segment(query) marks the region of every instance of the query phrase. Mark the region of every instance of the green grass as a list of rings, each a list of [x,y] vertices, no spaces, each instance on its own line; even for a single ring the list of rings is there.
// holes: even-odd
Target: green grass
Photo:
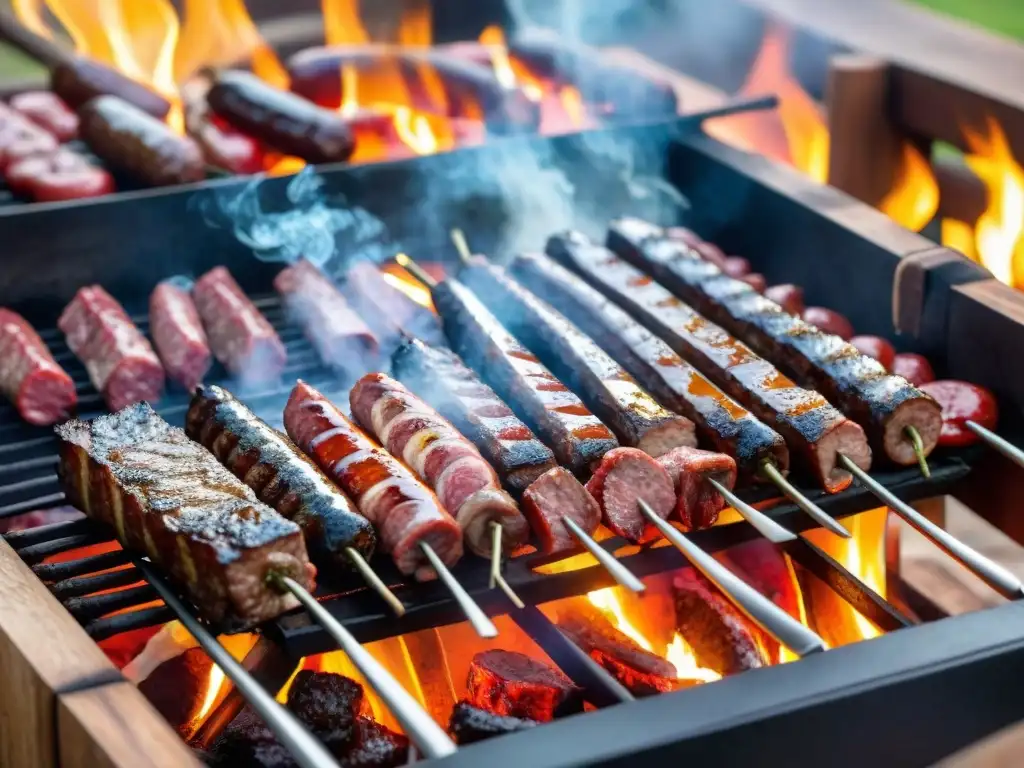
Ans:
[[[1024,41],[1024,0],[913,0],[919,4],[937,11],[966,20],[1001,34]]]

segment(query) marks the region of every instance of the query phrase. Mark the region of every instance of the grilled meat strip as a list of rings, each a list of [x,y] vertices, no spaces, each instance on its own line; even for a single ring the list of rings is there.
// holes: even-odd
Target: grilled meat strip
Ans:
[[[531,728],[537,726],[538,722],[530,719],[499,715],[473,705],[466,701],[459,701],[453,709],[447,730],[458,745],[464,745],[481,741],[497,736]]]
[[[906,428],[913,427],[920,433],[926,455],[937,445],[941,424],[941,409],[935,401],[901,377],[888,374],[884,366],[865,355],[839,337],[820,330],[782,309],[777,303],[757,293],[747,283],[728,277],[685,245],[664,236],[661,229],[638,219],[621,219],[612,223],[608,238],[609,247],[656,278],[707,317],[744,340],[758,353],[778,359],[789,373],[819,391],[865,429],[874,451],[897,465],[910,465],[918,461]]]
[[[200,382],[209,370],[212,360],[209,344],[193,299],[189,291],[165,280],[156,287],[150,297],[150,333],[168,376],[189,391]]]
[[[500,321],[558,377],[580,395],[589,408],[607,424],[624,444],[636,447],[656,457],[680,445],[696,446],[694,426],[690,420],[663,408],[620,366],[591,339],[560,314],[521,286],[501,269],[480,258],[462,272],[468,286],[492,305]]]
[[[665,406],[693,421],[700,436],[720,451],[734,457],[745,481],[757,477],[760,461],[769,459],[782,470],[788,469],[789,455],[783,438],[719,389],[676,353],[662,340],[582,279],[551,259],[538,254],[518,256],[511,267],[512,274],[542,299],[559,308],[564,315],[597,342]],[[579,249],[585,253],[601,247],[592,243],[583,236],[572,234],[551,237],[547,245],[547,252],[557,260]]]
[[[475,446],[441,415],[397,381],[383,374],[375,373],[362,377],[350,391],[351,410],[357,421],[375,435],[392,455],[398,456],[425,482],[433,488],[442,504],[456,519],[463,531],[465,544],[476,554],[489,558],[491,552],[490,523],[495,522],[504,528],[503,549],[509,552],[526,542],[530,529],[514,500],[500,488],[500,479]]]
[[[357,512],[352,503],[289,439],[260,419],[228,391],[218,386],[200,385],[196,390],[186,416],[186,435],[210,450],[222,463],[255,492],[258,498],[300,526],[315,562],[322,567],[334,566],[353,567],[345,549],[352,547],[369,560],[376,546],[377,536],[370,521]]]
[[[578,547],[574,536],[564,522],[569,517],[588,534],[593,533],[601,520],[601,507],[591,494],[566,467],[555,467],[533,482],[522,494],[522,511],[536,535],[539,550],[547,554]]]
[[[579,478],[585,479],[604,454],[619,444],[613,434],[585,405],[506,330],[475,295],[459,282],[448,279],[433,290],[434,303],[443,319],[445,330],[454,348],[468,365],[479,373],[514,411],[553,451],[559,463],[567,467]]]
[[[416,339],[406,339],[393,355],[392,366],[394,375],[420,395],[471,440],[497,471],[508,491],[518,496],[535,480],[556,465],[553,453],[532,433],[503,401],[450,351],[431,347]]]
[[[356,426],[331,402],[315,389],[300,380],[295,387],[285,408],[284,423],[289,435],[354,501],[361,513],[378,528],[381,549],[391,555],[400,572],[413,575],[420,580],[436,578],[436,574],[418,545],[420,541],[428,543],[446,565],[453,565],[463,554],[463,533],[457,522],[441,505],[434,493],[405,466],[388,453]]]
[[[44,342],[25,319],[9,309],[0,308],[0,390],[15,406],[22,417],[30,423],[40,426],[51,425],[67,417],[77,404],[77,396],[73,380],[56,361]]]
[[[499,715],[530,719],[539,722],[548,722],[560,715],[578,712],[582,707],[582,691],[559,670],[521,653],[496,649],[477,653],[471,661],[467,682],[467,700],[474,706]]]
[[[600,257],[582,258],[582,252],[564,255],[565,264],[665,341],[728,394],[781,434],[789,447],[829,492],[840,492],[852,482],[852,476],[838,465],[838,454],[843,453],[865,470],[870,467],[871,451],[861,427],[845,417],[817,392],[802,389],[742,343],[700,315],[649,276],[607,251]]]
[[[677,516],[687,531],[710,527],[716,522],[719,513],[726,505],[721,495],[705,478],[711,477],[730,490],[734,487],[737,475],[736,462],[728,455],[694,448],[680,447],[657,459],[672,478],[677,496],[676,510]]]
[[[248,627],[272,618],[298,605],[293,595],[280,593],[267,585],[268,573],[277,572],[312,588],[315,569],[309,563],[300,528],[258,500],[254,493],[179,429],[170,426],[146,404],[138,404],[87,422],[72,420],[56,428],[60,455],[59,476],[68,500],[93,519],[111,525],[124,548],[146,555],[177,581],[207,620],[226,628]]]

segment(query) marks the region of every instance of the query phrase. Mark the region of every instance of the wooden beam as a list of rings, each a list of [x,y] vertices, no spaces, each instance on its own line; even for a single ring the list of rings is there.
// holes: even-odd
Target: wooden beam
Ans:
[[[933,162],[933,172],[938,183],[940,194],[939,217],[950,218],[970,224],[975,224],[988,205],[988,193],[981,179],[962,162],[944,159]]]
[[[986,115],[1001,122],[1017,158],[1024,158],[1024,85],[1019,74],[1024,71],[1024,45],[903,1],[875,0],[739,0],[744,5],[752,7],[807,33],[846,49],[879,57],[891,63],[890,117],[903,130],[919,136],[945,141],[967,150],[962,128],[965,124],[984,131]]]
[[[57,697],[63,692],[77,690],[121,680],[121,675],[102,652],[5,541],[0,540],[0,676],[0,763],[3,768],[32,768],[57,764],[57,732],[55,717]]]
[[[888,118],[886,104],[888,89],[888,64],[880,58],[854,54],[832,56],[829,62],[827,91],[825,101],[828,126],[830,134],[829,184],[874,207],[878,207],[892,187],[898,175],[901,156],[901,136]]]
[[[190,749],[132,684],[121,682],[59,696],[58,711],[60,768],[199,768],[200,764]]]

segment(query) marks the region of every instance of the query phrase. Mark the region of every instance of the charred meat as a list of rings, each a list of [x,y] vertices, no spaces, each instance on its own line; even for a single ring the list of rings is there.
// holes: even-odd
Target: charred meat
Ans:
[[[501,650],[491,650],[476,654],[471,663],[467,681],[468,703],[476,707],[499,715],[529,719],[539,722],[549,722],[557,716],[581,711],[582,705],[582,691],[560,671],[521,653]]]

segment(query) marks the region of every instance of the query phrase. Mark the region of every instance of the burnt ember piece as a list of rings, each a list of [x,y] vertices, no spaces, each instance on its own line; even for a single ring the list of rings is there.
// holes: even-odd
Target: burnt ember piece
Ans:
[[[491,650],[476,654],[471,662],[467,682],[468,702],[474,706],[496,714],[547,722],[558,716],[579,712],[582,708],[582,691],[560,671],[521,653],[501,650]]]
[[[474,706],[466,701],[461,701],[454,706],[447,730],[459,746],[481,741],[497,736],[531,728],[538,725],[538,721],[496,714]]]
[[[274,286],[288,310],[298,321],[323,362],[328,365],[359,377],[374,368],[378,362],[379,348],[378,340],[370,329],[348,303],[343,295],[328,277],[310,261],[303,259],[283,270],[274,279]]]
[[[139,404],[87,422],[72,420],[56,428],[60,452],[59,477],[69,502],[97,521],[111,526],[124,548],[146,555],[183,588],[206,620],[224,627],[249,626],[274,617],[298,605],[294,596],[277,592],[265,583],[270,570],[288,576],[312,589],[315,570],[309,562],[300,528],[257,500],[253,492],[218,463],[215,457],[165,421],[146,404]]]
[[[756,640],[757,630],[709,581],[688,568],[675,578],[672,586],[675,600],[677,629],[694,651],[699,664],[724,676],[745,670],[763,667],[768,663]]]
[[[394,732],[369,718],[361,717],[357,719],[357,736],[355,746],[344,754],[335,754],[339,761],[340,768],[393,768],[407,764],[409,755],[409,741],[405,736]]]
[[[191,721],[198,712],[208,687],[212,662],[207,654],[200,647],[191,648],[160,664],[144,679],[138,683],[139,690],[170,724],[184,735]]]
[[[355,735],[357,719],[363,706],[364,694],[362,686],[352,679],[336,674],[301,670],[295,677],[288,693],[287,706],[296,716],[314,732],[333,734],[332,743],[351,740]]]
[[[596,608],[581,604],[560,612],[557,623],[558,627],[575,644],[586,652],[635,696],[646,696],[675,690],[689,685],[691,681],[679,680],[675,666],[663,658],[644,649],[629,637],[615,628],[602,611]]]
[[[82,287],[60,316],[58,326],[65,335],[69,348],[86,366],[91,381],[97,390],[103,394],[110,409],[115,411],[133,403],[145,400],[154,401],[159,398],[164,385],[164,370],[155,351],[118,302],[99,285]]]
[[[208,754],[209,765],[220,768],[298,768],[298,764],[269,728],[265,726],[255,713],[246,708],[225,730]]]

